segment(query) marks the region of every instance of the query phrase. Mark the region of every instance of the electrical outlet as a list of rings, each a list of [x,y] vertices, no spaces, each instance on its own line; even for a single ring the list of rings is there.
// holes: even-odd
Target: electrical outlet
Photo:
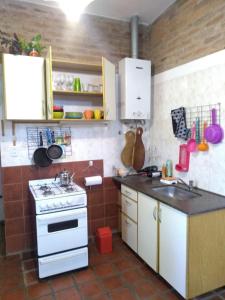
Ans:
[[[89,162],[89,167],[92,167],[93,165],[93,161],[91,159]]]

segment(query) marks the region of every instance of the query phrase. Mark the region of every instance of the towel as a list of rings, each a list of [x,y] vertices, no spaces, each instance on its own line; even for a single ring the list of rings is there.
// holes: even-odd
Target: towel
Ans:
[[[173,131],[175,137],[180,138],[186,140],[189,138],[190,134],[190,129],[187,128],[186,121],[186,115],[184,106],[179,108],[173,110],[171,110],[171,114]]]

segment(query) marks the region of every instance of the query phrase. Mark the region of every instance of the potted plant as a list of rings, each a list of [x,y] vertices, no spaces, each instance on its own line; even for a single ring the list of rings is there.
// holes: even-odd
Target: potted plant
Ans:
[[[1,46],[4,48],[8,49],[9,53],[12,54],[22,54],[22,50],[21,46],[20,41],[16,33],[14,33],[12,39],[7,33],[0,30],[0,36]]]
[[[44,49],[46,48],[42,46],[40,42],[41,40],[41,36],[42,35],[38,34],[36,35],[32,38],[31,42],[28,43],[27,52],[28,52],[30,56],[40,56],[41,53],[43,49]]]

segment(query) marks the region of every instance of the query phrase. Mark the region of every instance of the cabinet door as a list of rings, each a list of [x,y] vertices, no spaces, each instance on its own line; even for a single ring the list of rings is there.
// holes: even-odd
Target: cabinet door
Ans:
[[[157,210],[158,202],[154,199],[150,198],[150,197],[140,193],[138,193],[138,254],[150,267],[156,271],[158,271],[158,254],[157,256],[158,250],[158,229],[157,214]]]
[[[44,59],[39,57],[33,57],[18,55],[7,54],[3,54],[3,73],[4,95],[5,115],[5,119],[12,120],[42,120],[46,118],[45,107],[45,92],[44,69]]]
[[[115,78],[115,66],[105,58],[102,58],[102,62],[103,80],[103,99],[104,115],[104,119],[107,120],[116,120],[116,100],[115,91],[116,87]]]
[[[129,245],[136,253],[137,251],[137,224],[130,219],[125,215],[122,212],[121,214],[121,218],[122,236],[122,240]]]
[[[159,272],[162,277],[167,281],[184,297],[186,296],[186,276],[187,268],[186,270],[187,258],[187,215],[168,206],[160,203],[159,216],[160,223],[159,256]]]
[[[47,119],[51,120],[52,118],[53,120],[53,95],[52,78],[52,51],[50,46],[46,57],[46,86],[47,104]]]

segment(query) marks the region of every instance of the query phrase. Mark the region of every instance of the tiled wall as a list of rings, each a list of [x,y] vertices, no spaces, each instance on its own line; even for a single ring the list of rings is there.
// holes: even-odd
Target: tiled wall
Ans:
[[[6,253],[10,254],[18,252],[22,252],[36,247],[35,232],[35,221],[33,203],[32,198],[29,192],[28,185],[29,180],[41,179],[54,177],[57,173],[65,169],[75,173],[75,182],[83,186],[84,176],[90,176],[99,175],[103,176],[103,160],[94,160],[94,167],[88,168],[88,161],[75,162],[56,164],[46,168],[39,168],[31,166],[7,167],[3,168],[3,189],[4,199],[5,221]],[[108,177],[103,179],[103,184],[98,186],[93,186],[91,189],[86,187],[88,198],[88,224],[89,236],[94,235],[97,227],[102,226],[109,226],[114,230],[118,230],[118,189],[112,178]]]

